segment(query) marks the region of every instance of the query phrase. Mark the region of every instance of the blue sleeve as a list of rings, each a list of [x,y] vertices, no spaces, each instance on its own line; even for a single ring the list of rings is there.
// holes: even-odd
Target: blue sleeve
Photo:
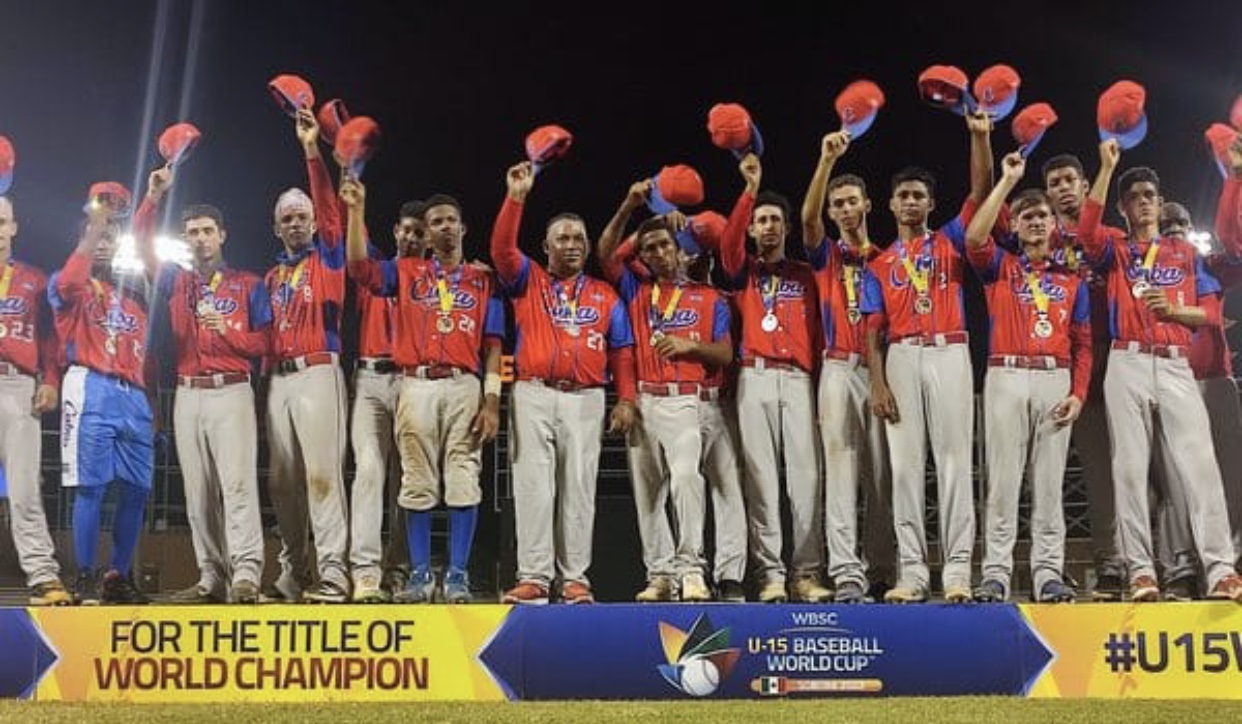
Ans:
[[[641,282],[628,266],[624,266],[618,285],[618,292],[624,302],[629,303],[637,296]]]
[[[160,265],[156,273],[155,292],[154,291],[156,301],[164,300],[165,301],[172,297],[175,282],[178,274],[181,273],[181,268],[172,263],[167,262]],[[152,308],[159,308],[158,305]]]
[[[511,280],[505,280],[503,276],[499,274],[496,275],[500,283],[501,291],[510,298],[524,294],[530,274],[530,266],[531,262],[528,256],[521,254],[521,266],[517,277]]]
[[[273,313],[269,293],[262,279],[255,279],[251,286],[248,301],[250,331],[257,331],[271,326],[273,322]]]
[[[391,259],[379,260],[381,274],[382,286],[377,295],[387,297],[396,297],[399,291],[399,282],[398,261]]]
[[[859,304],[860,311],[865,314],[883,313],[885,309],[882,289],[879,280],[868,267],[863,274],[862,294]]]
[[[950,221],[939,229],[939,233],[948,238],[952,245],[959,255],[966,255],[966,226],[960,213]]]
[[[980,267],[973,264],[976,272],[984,284],[990,284],[994,283],[998,280],[1000,268],[1003,257],[1007,252],[998,244],[993,244],[993,253],[985,266]]]
[[[488,299],[484,322],[484,336],[503,339],[505,335],[505,326],[506,322],[505,317],[504,306],[500,298],[496,296],[492,296]]]
[[[813,248],[806,248],[808,259],[813,269],[817,271],[821,271],[827,266],[830,254],[830,240],[826,237],[821,240],[821,242],[818,247]]]
[[[610,315],[608,335],[608,349],[617,349],[634,345],[633,334],[626,306],[619,298],[613,305]]]
[[[1075,297],[1071,321],[1075,323],[1091,323],[1091,318],[1090,295],[1086,286],[1081,279],[1076,279]]]
[[[47,287],[47,299],[52,309],[57,312],[62,311],[66,304],[66,300],[64,300],[58,292],[58,280],[60,272],[59,270],[50,274]]]
[[[728,304],[722,299],[718,298],[715,303],[713,311],[713,334],[712,341],[715,342],[722,340],[730,334],[731,328],[731,319]]]
[[[1211,295],[1219,295],[1223,293],[1223,288],[1217,279],[1212,275],[1207,270],[1204,258],[1201,254],[1195,254],[1196,291],[1197,297],[1201,298]]]
[[[320,237],[316,235],[315,247],[318,251],[326,268],[333,270],[339,270],[344,268],[346,263],[346,258],[345,243],[339,239],[335,245],[329,245],[324,243]]]

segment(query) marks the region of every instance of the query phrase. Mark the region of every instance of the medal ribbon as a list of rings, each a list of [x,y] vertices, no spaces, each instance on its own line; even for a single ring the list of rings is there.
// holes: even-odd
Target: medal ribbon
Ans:
[[[576,314],[580,295],[585,284],[586,278],[584,274],[579,274],[575,283],[574,293],[572,299],[568,297],[559,279],[552,279],[552,287],[554,292],[557,296],[558,303],[556,311],[563,313],[563,310],[568,309],[569,313],[568,324],[576,324],[577,319]]]
[[[446,275],[438,259],[433,257],[432,261],[436,276],[436,284],[441,314],[450,314],[453,308],[456,292],[460,284],[464,266],[460,265],[446,279]]]
[[[649,313],[651,326],[654,331],[662,331],[664,326],[670,321],[676,309],[677,304],[684,292],[680,282],[675,283],[675,288],[663,312],[659,311],[660,292],[659,283],[653,283]]]
[[[930,234],[924,237],[924,245],[920,260],[926,261],[926,271],[919,272],[907,255],[904,242],[898,240],[896,244],[899,257],[912,284],[920,296],[926,297],[928,293],[928,280],[932,266]]]
[[[766,315],[774,315],[780,282],[780,277],[776,274],[760,276],[760,290],[762,302],[765,309]]]
[[[871,249],[871,245],[868,241],[862,245],[856,255],[858,260],[858,264],[851,264],[848,260],[851,252],[843,241],[839,243],[842,254],[842,274],[846,289],[847,305],[849,309],[857,309],[857,290],[858,280],[862,267],[863,261]]]
[[[6,265],[3,277],[0,277],[0,299],[7,297],[14,271],[14,264],[11,262]]]
[[[289,289],[289,296],[286,301],[292,299],[292,293],[298,286],[305,269],[306,262],[308,257],[304,257],[296,266],[293,271],[291,280],[288,265],[282,265],[279,275],[280,286],[283,287],[287,285]]]
[[[1036,275],[1026,255],[1022,254],[1020,258],[1028,289],[1031,293],[1040,319],[1047,319],[1049,303],[1049,297],[1042,288],[1043,273]]]
[[[1061,248],[1065,258],[1064,265],[1071,271],[1077,273],[1079,266],[1079,260],[1077,251],[1074,244],[1076,237],[1076,233],[1068,230],[1059,224],[1056,229],[1061,242]]]
[[[1142,271],[1142,276],[1145,281],[1150,281],[1150,273],[1158,254],[1159,244],[1159,236],[1151,241],[1150,245],[1147,251],[1143,256],[1143,260],[1141,265],[1135,265]],[[1133,262],[1137,262],[1139,255],[1137,248],[1132,241],[1128,244]]]

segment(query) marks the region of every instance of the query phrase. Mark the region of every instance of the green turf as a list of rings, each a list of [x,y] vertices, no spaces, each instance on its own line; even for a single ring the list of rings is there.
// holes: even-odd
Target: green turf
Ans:
[[[156,723],[188,724],[201,721],[234,724],[301,724],[361,722],[365,724],[415,724],[439,722],[530,722],[540,724],[605,724],[609,722],[673,722],[678,724],[732,722],[741,724],[815,722],[839,724],[960,722],[964,724],[1096,724],[1121,720],[1128,724],[1192,722],[1225,722],[1242,720],[1242,707],[1238,702],[1201,700],[1180,702],[1135,700],[1117,701],[1093,700],[1065,701],[1027,700],[1008,698],[893,698],[864,700],[744,701],[698,702],[567,702],[495,704],[463,703],[252,705],[131,705],[0,702],[0,721],[59,724]]]

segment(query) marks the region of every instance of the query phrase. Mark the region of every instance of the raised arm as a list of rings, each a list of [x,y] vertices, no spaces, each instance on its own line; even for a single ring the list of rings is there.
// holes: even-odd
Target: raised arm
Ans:
[[[516,283],[521,276],[526,260],[525,256],[518,247],[518,236],[525,200],[533,187],[534,175],[532,164],[528,162],[521,162],[509,168],[506,174],[507,193],[495,223],[490,242],[491,257],[499,278],[506,286]]]
[[[1018,151],[1009,154],[1003,159],[1001,180],[989,193],[973,216],[966,230],[966,242],[969,249],[980,249],[987,245],[993,227],[1008,196],[1018,184],[1025,171],[1025,160]]]
[[[1228,150],[1229,170],[1219,199],[1215,223],[1216,235],[1228,253],[1235,256],[1242,255],[1242,139],[1238,139]]]
[[[739,165],[739,170],[745,181],[745,188],[739,196],[731,213],[722,236],[720,254],[722,266],[727,277],[731,280],[737,280],[744,270],[746,258],[745,245],[745,236],[752,214],[762,175],[762,167],[757,154],[749,153],[744,156]]]
[[[651,189],[651,181],[647,179],[633,183],[629,188],[625,198],[601,233],[598,243],[598,255],[606,278],[614,285],[618,284],[623,276],[625,260],[616,255],[625,228],[634,211],[643,205]]]
[[[162,199],[173,183],[174,177],[171,167],[166,165],[151,172],[149,176],[147,191],[134,216],[132,230],[138,255],[142,262],[147,279],[153,283],[157,276],[160,264],[155,242],[155,221]]]
[[[826,134],[821,141],[821,154],[806,193],[801,211],[804,246],[810,251],[817,249],[823,242],[825,236],[824,211],[828,185],[835,163],[847,150],[850,138],[846,130]]]
[[[1101,230],[1102,217],[1112,177],[1120,158],[1120,147],[1115,139],[1109,139],[1100,143],[1099,148],[1101,165],[1087,198],[1081,213],[1078,230],[1078,240],[1082,244],[1088,259],[1094,264],[1099,264],[1104,260],[1113,241],[1110,236]]]
[[[54,309],[61,309],[64,302],[88,296],[92,293],[90,282],[91,267],[94,255],[99,245],[106,235],[117,233],[115,221],[116,210],[105,203],[93,201],[88,205],[86,223],[77,245],[61,270],[55,276],[55,281],[49,285],[49,298]]]
[[[978,111],[965,117],[970,136],[970,189],[969,198],[980,204],[990,191],[993,183],[993,161],[990,137],[992,126],[992,119],[986,112]]]
[[[318,235],[322,243],[329,248],[334,248],[340,245],[343,235],[339,207],[331,176],[318,148],[319,125],[312,111],[308,107],[298,110],[296,118],[296,133],[302,148],[306,164]]]

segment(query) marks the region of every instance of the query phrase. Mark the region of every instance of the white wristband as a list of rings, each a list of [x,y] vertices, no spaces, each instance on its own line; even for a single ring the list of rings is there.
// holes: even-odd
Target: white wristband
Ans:
[[[502,385],[502,381],[500,375],[496,373],[487,373],[485,377],[483,388],[484,396],[495,395],[499,397],[501,393]]]

